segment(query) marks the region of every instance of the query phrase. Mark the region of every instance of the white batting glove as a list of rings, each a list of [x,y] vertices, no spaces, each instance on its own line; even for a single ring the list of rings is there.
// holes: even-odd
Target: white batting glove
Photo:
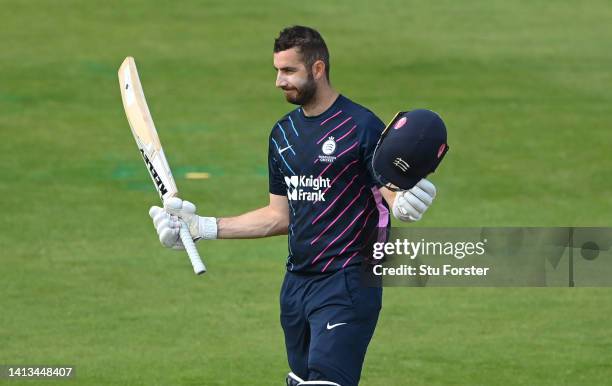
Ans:
[[[195,214],[196,208],[194,204],[190,202],[181,200],[180,198],[172,197],[164,201],[164,208],[154,206],[150,208],[149,213],[156,229],[161,243],[167,248],[180,249],[184,249],[179,233],[182,220],[186,223],[192,237],[196,241],[202,239],[213,239],[217,238],[217,225],[216,218],[212,217],[202,217]]]
[[[149,215],[153,219],[153,223],[156,229],[160,241],[165,247],[180,250],[185,249],[179,235],[180,228],[180,224],[178,217],[169,215],[163,208],[156,206],[152,206],[149,211]]]
[[[191,235],[194,240],[205,239],[217,239],[217,220],[213,217],[202,217],[195,214],[196,210],[196,206],[192,203],[188,201],[184,201],[177,197],[172,197],[164,200],[164,211],[173,216],[177,217],[186,223]],[[174,220],[178,222],[178,218]]]
[[[424,212],[428,209],[436,195],[436,188],[431,182],[425,179],[421,179],[414,187],[409,190],[398,192],[395,197],[392,210],[395,217],[401,221],[412,222],[420,220]]]

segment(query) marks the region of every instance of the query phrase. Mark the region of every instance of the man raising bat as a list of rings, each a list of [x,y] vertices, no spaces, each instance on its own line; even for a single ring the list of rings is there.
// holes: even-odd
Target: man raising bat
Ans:
[[[409,222],[418,221],[431,204],[436,194],[435,185],[423,178],[434,169],[446,150],[446,137],[429,138],[430,131],[441,132],[444,125],[437,115],[425,110],[406,113],[403,125],[387,129],[375,155],[375,150],[385,126],[375,114],[334,90],[329,79],[330,60],[326,45],[319,32],[307,27],[295,26],[284,29],[274,43],[274,66],[276,70],[276,87],[282,90],[287,101],[298,106],[273,125],[269,138],[268,159],[270,196],[268,205],[238,216],[218,218],[197,216],[194,204],[175,197],[164,201],[164,208],[153,207],[151,213],[162,244],[168,247],[180,247],[180,220],[186,222],[193,239],[238,238],[255,238],[288,234],[287,270],[281,292],[281,318],[290,370],[286,381],[288,385],[331,385],[354,386],[358,384],[367,347],[373,334],[381,307],[382,289],[360,287],[360,265],[364,259],[361,249],[366,239],[379,228],[389,228],[389,206],[398,219]],[[410,140],[425,138],[416,148],[428,150],[413,159],[387,141],[403,140],[404,136]]]

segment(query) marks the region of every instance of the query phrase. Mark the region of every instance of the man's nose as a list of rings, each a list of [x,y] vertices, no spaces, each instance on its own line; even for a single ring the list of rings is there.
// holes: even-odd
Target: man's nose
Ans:
[[[282,74],[278,73],[276,79],[275,85],[277,88],[281,88],[287,86],[287,83]]]

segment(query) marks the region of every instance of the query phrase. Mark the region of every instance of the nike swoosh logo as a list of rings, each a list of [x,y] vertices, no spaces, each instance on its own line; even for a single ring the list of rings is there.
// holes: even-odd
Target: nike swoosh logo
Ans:
[[[345,325],[348,323],[338,323],[331,325],[330,325],[328,321],[327,326],[327,330],[331,330],[336,327],[343,325]]]
[[[281,154],[285,151],[291,148],[293,146],[291,145],[289,146],[288,146],[282,149],[279,149],[279,154]]]

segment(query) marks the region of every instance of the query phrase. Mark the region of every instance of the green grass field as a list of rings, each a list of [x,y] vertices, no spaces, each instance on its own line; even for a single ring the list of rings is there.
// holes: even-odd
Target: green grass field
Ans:
[[[287,368],[278,314],[278,297],[286,254],[285,238],[199,243],[210,272],[204,277],[194,277],[184,254],[162,249],[146,212],[158,200],[137,151],[121,106],[116,70],[126,55],[136,58],[150,107],[183,196],[195,202],[201,215],[229,216],[267,203],[267,138],[274,121],[291,108],[275,87],[271,45],[281,28],[295,23],[319,28],[331,49],[332,84],[341,92],[372,109],[386,122],[397,110],[421,107],[437,110],[447,121],[451,151],[433,180],[440,194],[419,226],[609,226],[612,212],[611,144],[612,8],[608,1],[572,1],[300,2],[33,1],[0,0],[0,171],[1,218],[0,227],[0,364],[71,364],[77,367],[75,380],[44,382],[40,384],[117,385],[281,385]],[[604,385],[612,379],[611,289],[550,289],[386,288],[380,323],[367,355],[362,385]],[[209,180],[186,180],[188,170],[212,173]],[[19,381],[0,380],[0,384],[19,385]]]

